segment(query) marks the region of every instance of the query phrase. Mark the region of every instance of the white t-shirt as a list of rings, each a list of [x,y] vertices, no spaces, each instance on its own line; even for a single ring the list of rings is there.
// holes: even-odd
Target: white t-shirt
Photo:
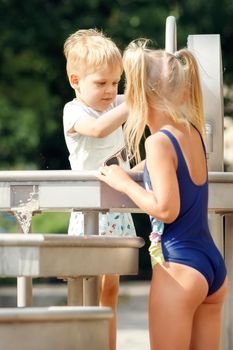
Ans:
[[[64,136],[69,153],[69,159],[72,170],[96,170],[103,165],[104,161],[112,155],[124,147],[125,143],[122,128],[121,126],[107,136],[102,138],[97,138],[79,134],[78,132],[70,133],[69,131],[74,125],[78,121],[85,118],[87,115],[98,119],[100,116],[123,102],[124,96],[122,95],[118,95],[115,100],[106,111],[102,112],[96,111],[80,102],[76,98],[66,104],[64,108],[63,115]],[[122,162],[121,166],[126,170],[129,170],[129,162]]]
[[[74,125],[77,122],[87,116],[91,116],[95,118],[99,118],[104,113],[110,110],[124,101],[124,95],[118,95],[115,100],[106,111],[102,112],[96,111],[80,102],[76,99],[74,99],[65,105],[63,113],[63,120],[64,134],[67,147],[69,151],[69,159],[72,170],[84,171],[87,170],[97,170],[103,165],[104,161],[122,149],[125,145],[122,128],[121,126],[107,136],[102,138],[98,138],[82,135],[77,132],[71,134],[69,131]],[[136,236],[136,233],[133,221],[130,213],[107,213],[105,214],[99,213],[99,235],[106,235],[129,236]],[[84,215],[80,212],[72,212],[70,219],[68,231],[68,235],[76,235],[80,236],[84,235]],[[119,158],[120,166],[126,170],[130,169],[129,161],[123,162]]]

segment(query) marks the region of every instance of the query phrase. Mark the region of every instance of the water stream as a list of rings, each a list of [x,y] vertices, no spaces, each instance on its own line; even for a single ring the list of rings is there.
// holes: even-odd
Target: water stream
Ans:
[[[33,186],[33,190],[29,194],[29,196],[26,202],[21,201],[20,199],[19,204],[17,207],[12,208],[12,211],[17,220],[17,221],[21,228],[24,234],[29,234],[30,230],[32,219],[33,212],[38,211],[39,207],[38,196],[38,190],[36,186]]]

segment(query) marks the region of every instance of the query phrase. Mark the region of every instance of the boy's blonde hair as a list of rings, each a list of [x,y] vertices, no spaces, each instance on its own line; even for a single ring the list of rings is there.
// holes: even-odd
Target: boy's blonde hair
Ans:
[[[64,47],[64,54],[67,61],[67,66],[66,64],[68,78],[70,79],[71,74],[79,74],[83,75],[94,72],[96,68],[107,65],[113,66],[120,66],[123,71],[122,56],[120,51],[114,42],[109,38],[104,35],[103,32],[99,31],[96,29],[83,29],[77,31],[69,36],[65,42]]]
[[[140,39],[131,43],[124,52],[123,58],[126,81],[126,88],[125,92],[126,102],[129,108],[129,116],[125,124],[125,134],[127,143],[131,151],[132,156],[138,161],[140,160],[139,144],[148,121],[149,106],[158,111],[165,113],[171,117],[173,121],[187,124],[191,123],[198,129],[203,137],[205,133],[204,126],[204,118],[202,94],[197,63],[193,55],[187,49],[183,49],[173,54],[168,53],[163,50],[155,50],[147,48],[148,39]]]

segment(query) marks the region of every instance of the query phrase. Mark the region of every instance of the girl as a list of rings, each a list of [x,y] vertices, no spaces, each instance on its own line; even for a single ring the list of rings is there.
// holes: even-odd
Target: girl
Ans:
[[[223,259],[212,238],[208,226],[208,176],[204,141],[204,120],[202,98],[197,62],[192,54],[186,49],[180,50],[174,55],[161,50],[147,49],[146,40],[140,40],[130,44],[123,56],[126,79],[126,103],[130,112],[125,129],[127,139],[135,158],[139,161],[139,141],[147,124],[151,132],[145,143],[146,159],[144,170],[144,181],[150,185],[151,191],[148,191],[135,182],[127,173],[116,165],[102,167],[99,179],[127,195],[147,214],[165,223],[161,242],[163,259],[155,260],[151,285],[149,305],[149,325],[151,350],[219,350],[221,322],[221,314],[227,290],[226,268]]]

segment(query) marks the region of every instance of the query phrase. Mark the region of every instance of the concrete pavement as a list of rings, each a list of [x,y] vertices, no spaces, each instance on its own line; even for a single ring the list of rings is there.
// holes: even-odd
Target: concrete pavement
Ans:
[[[148,314],[147,310],[148,308],[149,282],[145,281],[141,281],[139,282],[127,282],[121,283],[120,288],[119,301],[117,315],[118,319],[117,334],[117,350],[150,350],[149,343],[148,320]]]

